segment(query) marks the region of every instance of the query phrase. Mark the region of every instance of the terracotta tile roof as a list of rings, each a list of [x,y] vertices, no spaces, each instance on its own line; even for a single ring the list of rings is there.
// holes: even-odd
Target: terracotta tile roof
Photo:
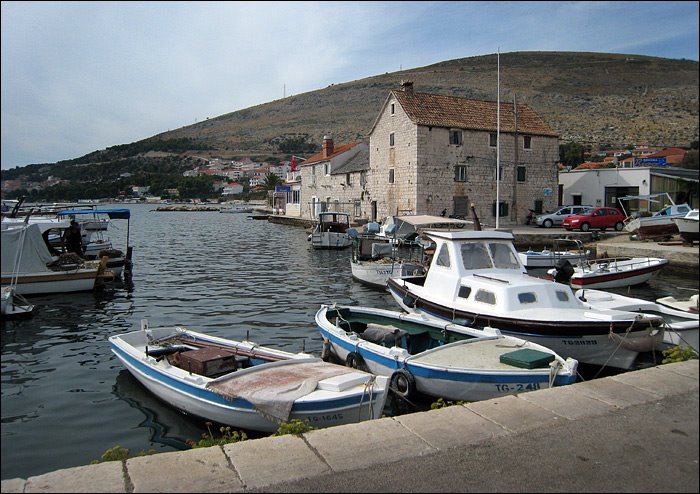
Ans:
[[[608,162],[586,162],[579,164],[575,169],[574,167],[575,170],[590,169],[595,169],[603,167],[609,167],[610,163]]]
[[[686,153],[686,150],[681,148],[667,148],[649,155],[645,157],[652,158],[660,157],[679,156],[683,157]]]
[[[327,157],[323,157],[323,150],[305,160],[301,164],[301,166],[323,161],[327,161],[334,157],[344,153],[356,146],[362,143],[360,141],[356,141],[348,144],[341,145],[335,147],[333,153]]]
[[[391,90],[393,94],[409,117],[415,124],[424,126],[447,127],[487,131],[497,131],[498,125],[498,104],[494,101],[485,101],[425,93],[396,90]],[[519,133],[545,136],[558,137],[558,133],[551,129],[528,105],[518,104],[517,124]],[[515,129],[514,104],[501,102],[500,121],[500,131],[513,133]]]

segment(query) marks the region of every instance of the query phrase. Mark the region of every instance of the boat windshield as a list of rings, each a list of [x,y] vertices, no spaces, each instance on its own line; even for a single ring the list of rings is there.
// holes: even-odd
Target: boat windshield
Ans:
[[[521,269],[519,261],[515,254],[508,244],[500,242],[482,242],[478,243],[470,242],[461,244],[461,255],[464,268],[468,270],[497,268],[498,269]]]

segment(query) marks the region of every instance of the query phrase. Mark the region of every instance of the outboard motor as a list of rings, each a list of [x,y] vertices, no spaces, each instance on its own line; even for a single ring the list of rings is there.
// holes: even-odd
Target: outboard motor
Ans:
[[[565,259],[560,259],[555,265],[554,281],[559,283],[568,284],[571,278],[575,271],[569,260]]]

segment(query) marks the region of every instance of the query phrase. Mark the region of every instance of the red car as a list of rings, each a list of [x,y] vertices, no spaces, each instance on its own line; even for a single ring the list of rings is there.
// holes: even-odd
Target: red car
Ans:
[[[626,217],[617,208],[607,207],[595,207],[585,213],[573,215],[564,218],[562,222],[562,227],[569,231],[578,229],[584,232],[588,231],[592,228],[603,230],[610,228],[614,228],[617,232],[623,230],[623,222]]]

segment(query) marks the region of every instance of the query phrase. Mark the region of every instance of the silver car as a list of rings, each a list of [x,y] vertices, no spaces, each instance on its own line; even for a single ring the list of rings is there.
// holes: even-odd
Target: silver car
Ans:
[[[541,227],[550,228],[553,226],[561,226],[563,218],[573,214],[580,214],[585,210],[589,209],[593,206],[585,205],[574,205],[572,206],[564,206],[555,212],[551,213],[544,213],[536,216],[535,221],[536,225]]]

